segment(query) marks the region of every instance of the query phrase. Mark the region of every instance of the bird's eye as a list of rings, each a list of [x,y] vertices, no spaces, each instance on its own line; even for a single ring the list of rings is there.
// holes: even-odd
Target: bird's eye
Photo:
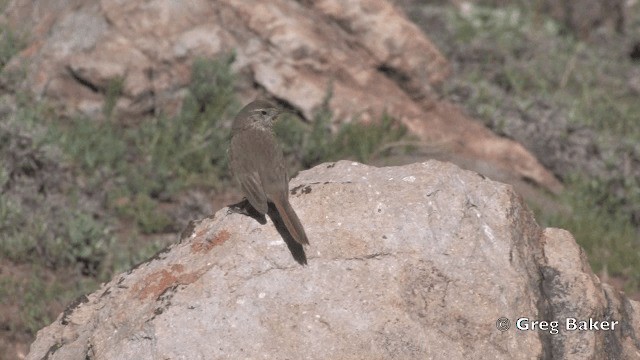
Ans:
[[[267,111],[263,110],[262,110],[259,112],[263,115],[267,115]]]

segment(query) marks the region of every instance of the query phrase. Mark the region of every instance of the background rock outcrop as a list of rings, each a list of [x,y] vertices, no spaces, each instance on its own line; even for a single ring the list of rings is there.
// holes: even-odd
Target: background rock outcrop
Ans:
[[[195,57],[212,57],[235,51],[234,68],[244,79],[239,89],[247,101],[262,91],[292,105],[309,120],[331,92],[329,105],[337,121],[369,121],[386,112],[398,118],[423,140],[437,144],[444,152],[455,155],[447,159],[502,180],[527,179],[553,191],[560,191],[561,183],[518,143],[495,135],[481,124],[465,115],[458,107],[438,98],[434,89],[442,83],[450,72],[448,62],[422,31],[389,2],[377,0],[339,1],[206,1],[202,0],[177,3],[166,1],[54,1],[40,2],[13,0],[6,11],[5,20],[14,27],[32,27],[29,46],[14,58],[8,68],[25,69],[27,76],[24,85],[29,91],[59,103],[66,111],[100,115],[110,86],[115,80],[121,87],[121,95],[115,106],[116,111],[129,117],[161,112],[176,112],[190,79],[190,65]]]
[[[553,358],[574,359],[635,358],[639,355],[640,305],[601,283],[589,268],[584,254],[567,231],[540,228],[513,188],[437,160],[400,167],[377,168],[343,161],[316,166],[292,180],[291,202],[305,227],[312,245],[305,248],[308,266],[300,266],[293,257],[300,249],[289,250],[270,220],[265,223],[224,209],[188,229],[180,241],[144,264],[114,279],[67,309],[54,323],[40,331],[27,359],[263,358],[386,358],[409,359],[441,358],[454,359],[481,358],[510,359]],[[505,316],[513,323],[519,318],[562,322],[568,318],[620,321],[614,331],[560,331],[556,336],[547,331],[496,330],[496,320]]]

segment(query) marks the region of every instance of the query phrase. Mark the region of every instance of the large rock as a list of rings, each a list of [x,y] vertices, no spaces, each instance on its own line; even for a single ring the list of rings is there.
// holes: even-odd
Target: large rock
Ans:
[[[384,111],[397,117],[422,139],[437,144],[445,151],[463,159],[459,163],[489,174],[504,172],[518,179],[527,179],[554,191],[561,190],[561,183],[518,143],[495,135],[448,102],[439,99],[434,88],[442,83],[450,72],[450,65],[424,33],[389,2],[383,0],[321,1],[272,0],[268,2],[253,0],[199,0],[180,2],[165,0],[144,1],[140,0],[53,0],[49,1],[11,0],[3,19],[14,27],[28,27],[32,35],[29,46],[12,60],[8,69],[26,68],[25,87],[35,94],[59,102],[67,111],[101,115],[108,87],[117,79],[122,82],[122,95],[115,104],[116,112],[130,116],[162,112],[175,112],[190,80],[190,67],[194,57],[214,57],[234,50],[237,56],[233,66],[243,80],[239,86],[246,100],[252,99],[260,89],[294,106],[309,120],[332,92],[329,104],[337,121],[377,119]],[[494,170],[486,172],[486,164]]]
[[[292,180],[291,202],[306,229],[311,245],[305,248],[308,266],[298,265],[305,260],[298,247],[287,246],[271,220],[262,224],[254,218],[224,209],[186,230],[180,242],[129,272],[121,275],[67,309],[54,323],[40,331],[27,359],[220,359],[255,358],[278,359],[569,359],[630,359],[639,357],[640,305],[600,282],[590,269],[584,254],[566,230],[540,228],[513,188],[445,163],[433,161],[400,167],[377,168],[343,161],[316,166]],[[617,322],[613,330],[571,331],[564,329],[566,318]],[[551,324],[541,330],[514,330],[518,318],[529,318],[519,325],[532,327],[534,320],[559,321],[558,328]],[[501,333],[496,326],[501,316],[510,319],[511,328]]]

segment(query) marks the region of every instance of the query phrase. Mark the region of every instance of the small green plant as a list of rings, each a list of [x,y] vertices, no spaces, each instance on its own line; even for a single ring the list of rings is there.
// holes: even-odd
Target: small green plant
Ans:
[[[626,280],[625,288],[629,291],[636,292],[640,285],[640,233],[631,221],[628,213],[621,211],[615,199],[609,196],[606,184],[596,180],[585,180],[577,176],[572,176],[567,181],[567,190],[563,195],[564,203],[569,205],[572,210],[568,213],[538,213],[536,217],[547,226],[562,228],[571,232],[576,240],[588,253],[590,262],[595,272],[620,277]]]
[[[66,223],[66,236],[56,239],[59,251],[57,258],[62,258],[66,256],[66,261],[68,265],[72,265],[79,264],[84,275],[97,276],[101,272],[103,267],[108,265],[105,260],[109,252],[113,250],[113,245],[114,239],[107,228],[101,223],[97,221],[89,214],[73,211],[69,213]]]
[[[116,77],[116,78],[109,80],[107,86],[105,90],[105,102],[103,108],[103,112],[107,120],[112,120],[113,112],[117,103],[117,101],[122,94],[123,89],[124,85],[124,78],[120,77]]]
[[[172,226],[172,220],[164,213],[158,209],[158,203],[146,194],[144,193],[140,193],[134,196],[133,203],[126,203],[116,207],[122,217],[129,217],[135,219],[138,229],[144,234],[162,233],[167,231]]]
[[[96,275],[105,264],[105,257],[111,249],[113,239],[103,224],[94,220],[87,214],[75,211],[57,213],[61,217],[55,220],[47,217],[47,213],[42,211],[29,212],[28,217],[18,205],[6,199],[0,199],[0,230],[3,234],[0,244],[0,256],[18,263],[36,261],[52,268],[69,267],[79,266],[80,270],[87,275]]]
[[[0,305],[4,308],[16,309],[15,315],[9,317],[4,330],[10,330],[12,335],[24,333],[34,336],[39,329],[51,323],[64,307],[68,303],[79,294],[85,293],[97,286],[96,281],[89,279],[81,279],[72,283],[62,278],[57,278],[48,270],[35,263],[29,274],[25,274],[20,278],[3,277],[0,281]]]
[[[113,257],[113,267],[112,274],[108,274],[108,278],[109,278],[118,273],[129,270],[134,266],[148,260],[168,245],[166,242],[159,239],[154,240],[144,239],[136,234],[133,234],[129,236],[122,236],[116,246],[116,250],[112,253]]]
[[[183,115],[196,121],[196,118],[203,117],[212,122],[218,122],[221,114],[225,114],[237,107],[234,91],[234,86],[235,78],[230,68],[231,63],[236,59],[233,53],[216,59],[196,58],[192,66],[192,80],[189,87],[190,93],[190,101],[194,101],[183,108]],[[198,108],[192,108],[195,104]],[[201,116],[195,116],[197,112]]]
[[[54,289],[34,274],[28,281],[22,299],[21,319],[26,329],[29,333],[34,334],[45,325],[50,323],[52,320],[47,311],[47,303],[51,301],[52,293],[55,293],[58,289]]]
[[[355,121],[342,125],[335,134],[331,132],[330,126],[333,115],[328,106],[328,97],[324,104],[316,114],[311,125],[305,125],[295,116],[283,116],[274,127],[274,131],[283,144],[283,150],[286,156],[292,159],[290,167],[296,170],[307,168],[322,162],[349,159],[367,163],[377,157],[383,156],[392,149],[398,147],[406,150],[410,148],[404,140],[408,140],[409,136],[406,128],[386,113],[377,121],[365,124]]]
[[[27,67],[25,62],[20,63],[15,66],[9,71],[6,66],[11,60],[15,56],[26,46],[26,34],[24,33],[15,32],[6,25],[0,25],[0,74],[2,77],[2,82],[6,87],[11,88],[17,87],[27,76]],[[0,9],[4,8],[7,4],[0,4]]]
[[[349,123],[341,127],[334,140],[333,145],[334,152],[333,155],[336,158],[355,158],[355,160],[362,162],[369,162],[374,154],[379,156],[380,151],[384,150],[385,145],[395,143],[408,136],[407,129],[387,114],[384,114],[379,121],[366,124],[355,122]]]
[[[33,253],[37,245],[36,238],[42,231],[38,228],[29,227],[26,217],[25,217],[19,204],[6,196],[0,196],[0,233],[4,235],[0,239],[0,257],[17,261],[28,261],[32,259]]]
[[[54,125],[51,129],[51,133],[49,137],[49,142],[60,146],[72,159],[74,164],[78,164],[84,173],[91,175],[98,171],[113,171],[118,169],[127,152],[127,144],[121,128],[110,121],[99,121],[84,117],[77,117],[69,120],[66,124]]]
[[[302,169],[308,168],[329,158],[330,148],[330,144],[333,138],[329,127],[329,123],[331,119],[331,113],[326,111],[319,111],[311,125],[304,123],[299,117],[292,114],[282,114],[274,126],[274,131],[276,135],[280,140],[285,155],[289,160],[288,168],[292,175]]]
[[[0,26],[0,70],[2,70],[12,57],[16,55],[25,45],[24,40],[13,31],[6,26]]]

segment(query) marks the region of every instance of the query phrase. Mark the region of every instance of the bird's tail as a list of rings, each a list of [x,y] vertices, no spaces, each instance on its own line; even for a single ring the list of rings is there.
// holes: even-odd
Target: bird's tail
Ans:
[[[297,215],[287,199],[285,198],[281,198],[279,199],[274,199],[272,200],[275,206],[287,229],[292,236],[295,241],[299,243],[304,245],[309,243],[309,242],[303,227]]]

